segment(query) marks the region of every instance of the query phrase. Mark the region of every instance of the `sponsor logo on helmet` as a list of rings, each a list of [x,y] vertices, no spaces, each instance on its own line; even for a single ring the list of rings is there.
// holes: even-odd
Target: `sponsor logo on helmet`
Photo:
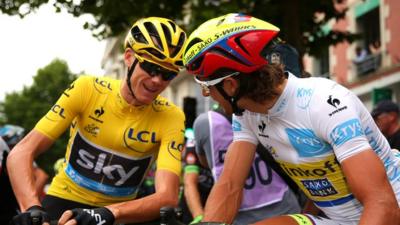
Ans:
[[[189,53],[185,54],[184,59],[185,57],[185,62],[187,62],[191,61],[193,57],[197,56],[200,52],[218,39],[226,36],[230,34],[245,30],[249,30],[256,29],[256,26],[252,25],[245,25],[241,26],[238,26],[225,29],[219,32],[216,32],[213,37],[210,37],[197,44],[195,48],[191,49]]]

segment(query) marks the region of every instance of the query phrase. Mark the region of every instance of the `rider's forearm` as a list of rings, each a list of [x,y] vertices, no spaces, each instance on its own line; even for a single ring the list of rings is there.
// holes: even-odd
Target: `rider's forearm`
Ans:
[[[359,225],[385,225],[387,224],[400,225],[400,211],[399,207],[396,207],[396,205],[391,204],[383,199],[376,199],[375,201],[370,203],[371,204],[364,204],[364,209],[362,215],[360,219]]]
[[[204,210],[202,204],[198,188],[197,187],[197,183],[191,183],[189,184],[185,182],[184,193],[186,202],[191,213],[193,218],[198,217],[196,216],[202,215],[204,214]]]
[[[171,206],[176,207],[178,204],[178,187],[177,192],[172,194],[159,192],[139,199],[126,202],[119,203],[107,206],[106,207],[111,210],[114,215],[116,223],[135,223],[139,222],[150,221],[159,218],[160,214],[160,208],[164,206]]]
[[[231,224],[232,223],[241,204],[243,187],[228,180],[226,181],[220,179],[214,186],[208,198],[205,208],[204,217],[203,221],[207,221],[222,222]]]
[[[22,149],[20,145],[17,145],[10,153],[7,159],[7,167],[11,183],[16,197],[18,201],[20,207],[23,212],[28,208],[33,205],[41,205],[36,190],[35,185],[35,181],[33,175],[33,156],[28,154]]]

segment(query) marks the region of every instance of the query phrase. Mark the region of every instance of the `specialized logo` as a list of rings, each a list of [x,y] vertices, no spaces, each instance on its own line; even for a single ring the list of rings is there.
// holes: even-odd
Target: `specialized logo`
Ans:
[[[68,97],[70,97],[69,92],[70,91],[74,88],[75,84],[76,83],[73,83],[62,93]]]
[[[286,128],[285,131],[287,134],[290,142],[293,147],[298,153],[300,157],[309,157],[321,155],[326,153],[333,150],[329,143],[326,142],[320,138],[316,136],[312,129],[296,129]]]
[[[65,172],[74,182],[83,187],[91,190],[113,196],[127,196],[136,192],[152,160],[152,156],[145,158],[138,159],[127,156],[121,154],[117,154],[111,150],[103,149],[88,141],[78,132],[77,132],[71,148],[71,152],[68,165]]]
[[[332,95],[329,95],[329,97],[327,101],[327,103],[336,108],[337,108],[338,105],[340,105],[340,100],[336,98],[332,98]]]
[[[304,109],[308,108],[309,104],[310,101],[313,94],[314,90],[309,88],[298,88],[296,92],[297,104],[298,107],[302,109]]]
[[[334,128],[330,134],[330,136],[331,140],[334,145],[339,146],[352,139],[356,137],[364,135],[360,121],[357,119],[351,119],[341,124]]]
[[[89,115],[89,118],[97,122],[102,123],[103,123],[103,120],[100,120],[99,117],[101,117],[105,112],[102,106],[100,108],[96,109],[95,108],[94,115],[96,116]]]

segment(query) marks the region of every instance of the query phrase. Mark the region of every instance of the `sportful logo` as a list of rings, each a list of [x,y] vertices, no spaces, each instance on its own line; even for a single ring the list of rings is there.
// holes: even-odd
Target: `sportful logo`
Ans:
[[[340,100],[336,98],[332,98],[332,95],[329,95],[329,99],[328,97],[327,103],[331,105],[336,108],[337,108],[338,105],[340,105]]]

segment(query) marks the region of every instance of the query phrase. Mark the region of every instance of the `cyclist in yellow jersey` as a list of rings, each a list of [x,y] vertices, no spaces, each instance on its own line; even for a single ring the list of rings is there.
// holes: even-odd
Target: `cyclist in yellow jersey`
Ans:
[[[170,19],[150,17],[137,21],[130,30],[125,41],[124,61],[128,68],[126,79],[120,80],[82,76],[69,86],[56,103],[34,128],[14,149],[10,155],[8,163],[12,185],[23,213],[13,218],[13,224],[23,225],[41,221],[36,224],[45,224],[51,220],[58,220],[59,224],[96,224],[111,225],[115,223],[140,223],[157,219],[161,207],[167,205],[177,205],[181,154],[184,138],[184,114],[177,106],[159,95],[178,73],[182,63],[182,47],[186,39],[186,33]],[[41,204],[33,186],[31,161],[38,155],[46,151],[69,126],[70,138],[66,151],[65,160],[52,182],[46,197]],[[157,159],[157,170],[155,178],[156,193],[140,199],[135,199],[138,189],[151,165]]]

